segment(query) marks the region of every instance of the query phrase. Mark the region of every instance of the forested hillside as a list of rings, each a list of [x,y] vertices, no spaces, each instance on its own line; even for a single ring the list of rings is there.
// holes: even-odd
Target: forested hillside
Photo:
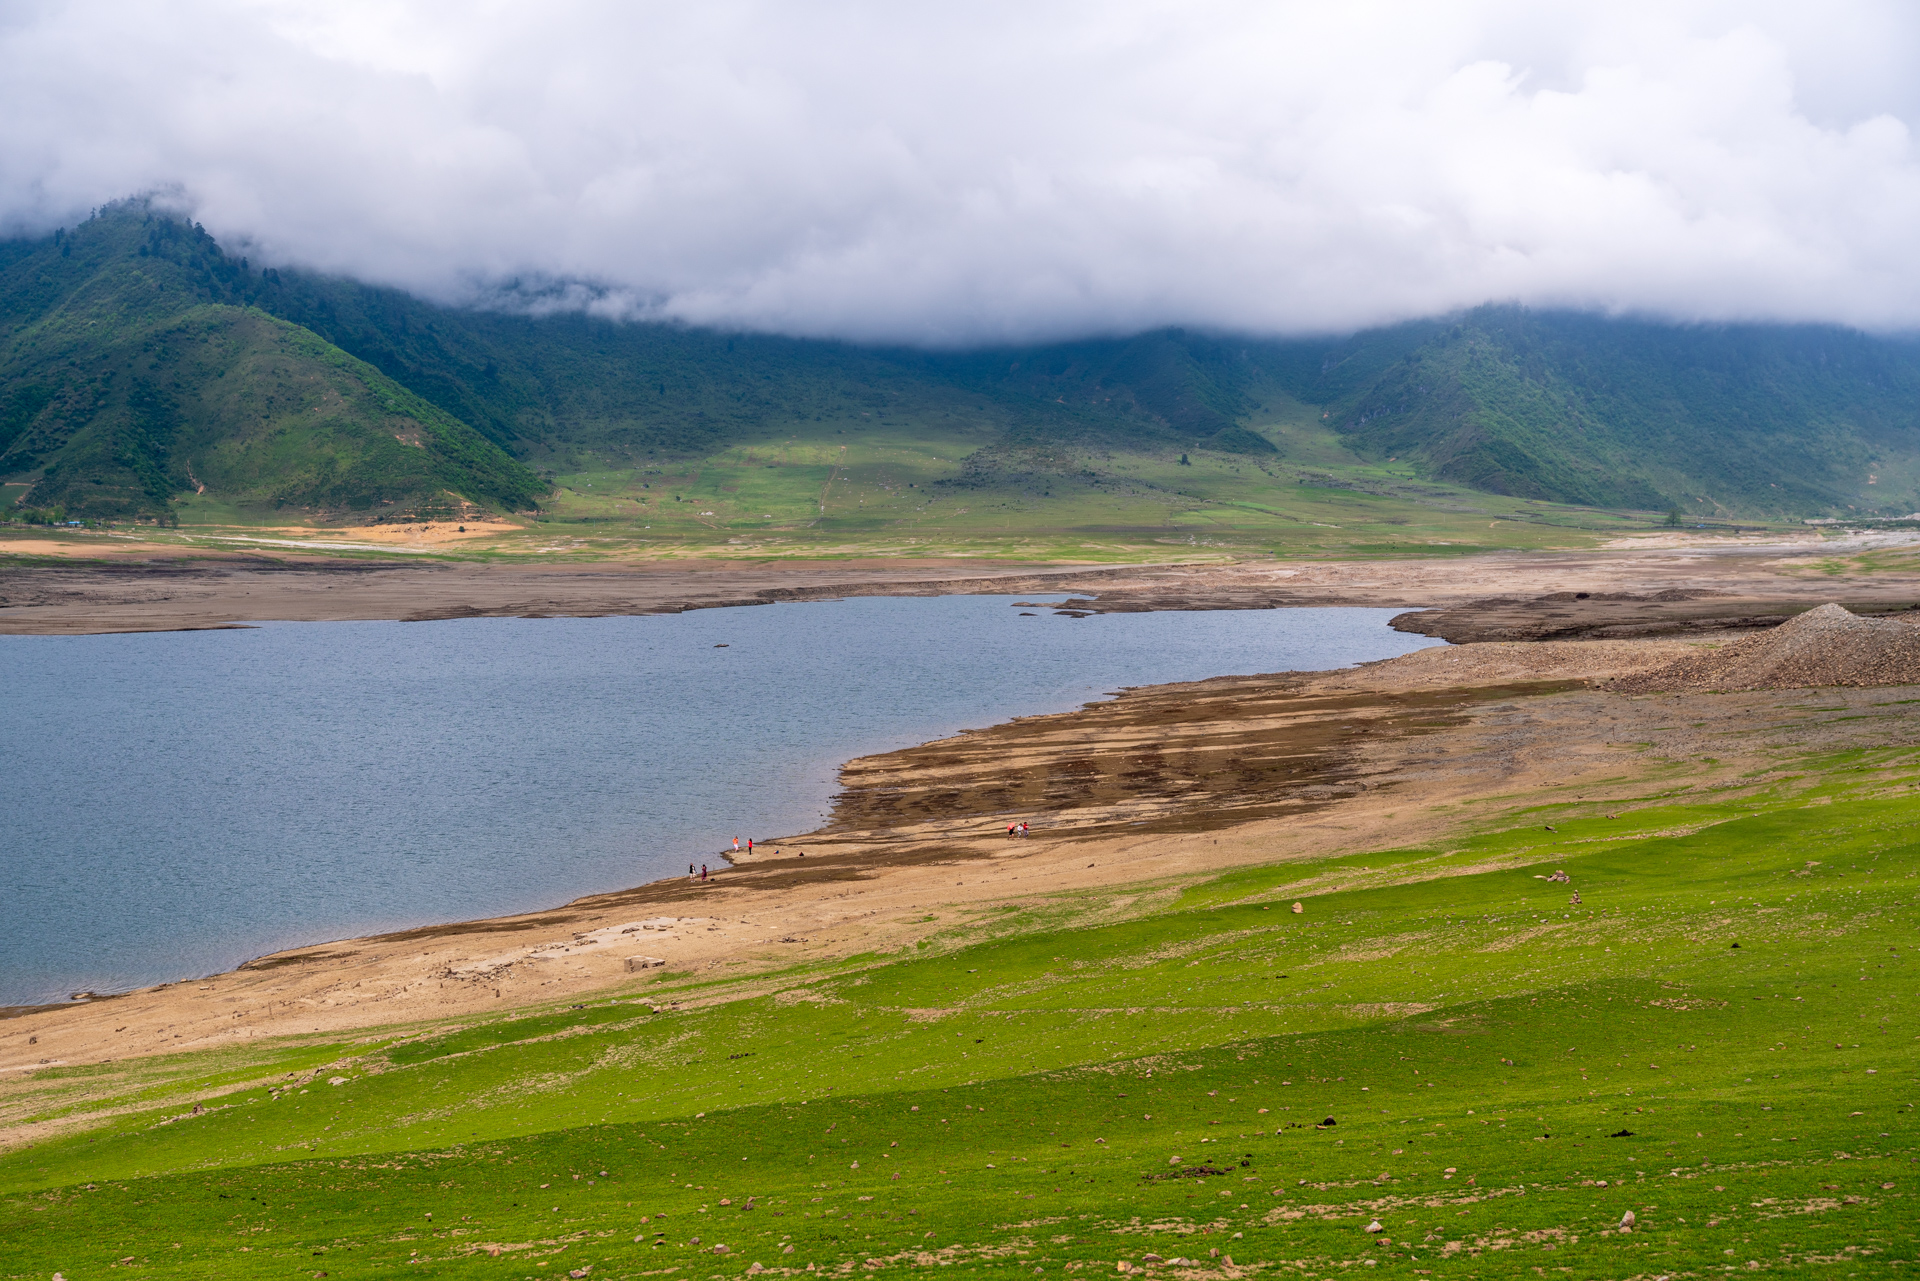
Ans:
[[[966,432],[981,441],[964,483],[995,486],[1047,465],[1097,470],[1102,453],[1283,455],[1291,448],[1282,417],[1328,429],[1358,458],[1412,465],[1420,475],[1507,495],[1604,506],[1752,518],[1909,513],[1920,506],[1920,345],[1826,327],[1687,327],[1497,307],[1335,339],[1275,341],[1167,330],[1127,338],[963,352],[894,350],[559,314],[541,317],[438,306],[390,289],[254,265],[227,253],[200,229],[132,201],[47,239],[0,244],[0,475],[25,505],[97,516],[167,517],[173,495],[206,489],[238,504],[328,520],[473,506],[514,511],[536,506],[547,485],[536,475],[586,456],[637,461],[693,458],[745,440],[829,431],[845,421]]]
[[[210,486],[240,502],[322,518],[387,508],[455,515],[469,507],[519,509],[532,505],[545,487],[536,475],[467,424],[313,333],[252,305],[271,280],[227,257],[199,229],[125,208],[34,245],[9,245],[0,259],[0,475],[30,482],[23,504],[97,517],[166,519],[175,494]]]
[[[1331,408],[1331,424],[1363,453],[1418,458],[1433,475],[1494,492],[1602,505],[1777,514],[1914,511],[1920,440],[1920,346],[1827,327],[1740,326],[1682,327],[1508,308],[1482,308],[1449,322],[1428,322],[1355,337],[1329,350],[1323,371],[1295,393]]]

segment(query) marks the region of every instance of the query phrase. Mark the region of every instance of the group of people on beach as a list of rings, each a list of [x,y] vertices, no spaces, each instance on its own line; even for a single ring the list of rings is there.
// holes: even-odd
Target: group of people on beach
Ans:
[[[1008,825],[1007,833],[1008,837],[1026,837],[1029,833],[1029,824],[1025,822],[1020,822]]]
[[[690,863],[688,875],[690,880],[704,882],[709,879],[709,867],[705,864],[697,865]],[[732,841],[732,851],[737,854],[743,851],[741,838],[735,837]],[[744,852],[751,854],[754,849],[754,840],[750,837],[745,840]],[[775,850],[775,857],[779,857],[780,851]],[[800,856],[805,857],[803,852]]]

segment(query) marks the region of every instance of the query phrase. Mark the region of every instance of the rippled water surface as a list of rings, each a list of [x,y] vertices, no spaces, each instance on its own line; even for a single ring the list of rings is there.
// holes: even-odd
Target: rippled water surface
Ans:
[[[1436,643],[1388,630],[1386,609],[1178,612],[1069,618],[1011,608],[1014,597],[862,598],[637,618],[278,624],[247,630],[82,637],[0,637],[7,719],[0,783],[0,1006],[211,973],[278,948],[425,923],[533,909],[712,863],[734,836],[762,839],[807,830],[823,817],[842,761],[1026,714],[1070,708],[1120,687],[1226,674],[1338,667]]]

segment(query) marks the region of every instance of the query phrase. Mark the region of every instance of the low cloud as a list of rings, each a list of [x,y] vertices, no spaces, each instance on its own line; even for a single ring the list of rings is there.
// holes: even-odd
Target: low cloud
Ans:
[[[866,341],[954,344],[1052,338],[1183,324],[1270,333],[1332,332],[1500,299],[1693,319],[1817,320],[1894,330],[1920,326],[1920,166],[1911,132],[1920,104],[1920,20],[1907,5],[1090,3],[953,5],[713,3],[369,4],[185,0],[174,5],[17,3],[0,15],[0,225],[42,231],[125,195],[154,191],[260,259],[388,282],[445,301],[501,300]]]

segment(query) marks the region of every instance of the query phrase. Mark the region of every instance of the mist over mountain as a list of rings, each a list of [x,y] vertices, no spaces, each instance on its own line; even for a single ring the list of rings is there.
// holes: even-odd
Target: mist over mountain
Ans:
[[[1157,3],[927,6],[566,0],[536,7],[191,0],[165,5],[9,5],[0,29],[0,233],[40,236],[127,194],[148,193],[255,263],[385,284],[437,302],[680,322],[736,331],[954,349],[1112,337],[1172,327],[1273,336],[1347,333],[1493,302],[1690,322],[1836,323],[1882,332],[1920,326],[1919,16],[1888,0],[1527,4],[1497,0],[1453,4]]]
[[[981,484],[1016,483],[1037,442],[1170,455],[1196,451],[1285,459],[1289,438],[1262,428],[1276,403],[1307,408],[1357,456],[1413,463],[1422,474],[1494,493],[1604,506],[1746,518],[1906,514],[1920,506],[1920,344],[1830,326],[1680,325],[1491,306],[1332,339],[1280,340],[1167,328],[1122,338],[947,352],[865,346],[561,313],[540,317],[440,305],[389,288],[253,264],[197,227],[137,200],[49,236],[0,243],[0,473],[23,505],[102,517],[167,518],[173,495],[211,490],[245,506],[330,521],[533,508],[547,487],[537,471],[585,453],[631,460],[692,458],[739,441],[802,433],[865,415],[900,424],[963,424],[987,440],[969,473]]]

